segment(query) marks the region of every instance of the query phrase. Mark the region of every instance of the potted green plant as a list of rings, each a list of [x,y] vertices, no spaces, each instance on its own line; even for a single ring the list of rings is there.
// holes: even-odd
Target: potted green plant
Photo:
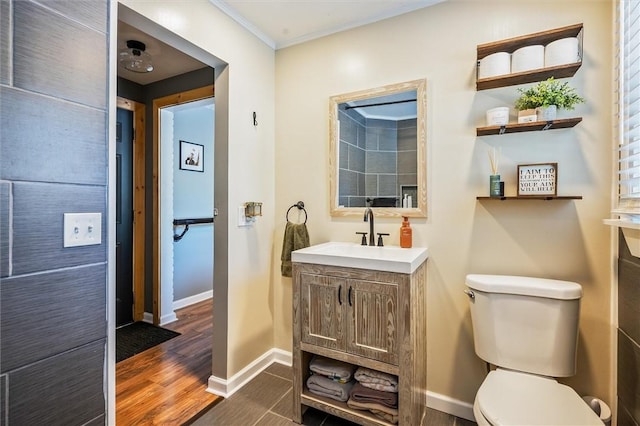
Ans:
[[[570,110],[574,109],[575,105],[585,102],[585,99],[579,96],[571,86],[566,82],[559,82],[552,77],[526,90],[519,88],[518,90],[522,95],[516,100],[515,105],[516,109],[520,111],[519,115],[519,122],[521,122],[520,117],[525,116],[531,116],[531,110],[535,110],[537,121],[547,121],[555,119],[558,107]]]

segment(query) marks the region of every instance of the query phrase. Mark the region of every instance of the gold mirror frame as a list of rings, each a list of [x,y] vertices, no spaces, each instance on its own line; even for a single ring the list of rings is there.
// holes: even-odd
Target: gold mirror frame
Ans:
[[[383,96],[415,90],[417,95],[417,142],[417,207],[413,208],[383,207],[373,207],[376,217],[403,217],[401,216],[427,218],[427,197],[426,158],[427,154],[426,139],[426,109],[427,105],[426,84],[426,79],[421,79],[381,87],[334,96],[330,97],[329,108],[329,176],[330,214],[334,217],[357,216],[363,217],[365,207],[339,207],[338,199],[339,151],[339,133],[338,106],[343,103]]]

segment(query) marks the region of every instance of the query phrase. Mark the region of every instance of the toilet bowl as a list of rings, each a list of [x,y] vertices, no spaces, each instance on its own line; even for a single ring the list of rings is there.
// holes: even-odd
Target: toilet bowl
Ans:
[[[573,389],[565,385],[558,383],[555,379],[508,370],[497,369],[489,373],[476,395],[473,407],[474,416],[478,425],[485,426],[511,425],[602,426],[603,422]]]
[[[582,288],[578,283],[530,277],[469,274],[466,279],[473,330],[475,351],[480,358],[497,367],[487,375],[477,392],[473,408],[475,418],[478,425],[512,425],[587,426],[604,424],[599,417],[573,389],[556,381],[554,377],[568,377],[575,374],[579,315]]]

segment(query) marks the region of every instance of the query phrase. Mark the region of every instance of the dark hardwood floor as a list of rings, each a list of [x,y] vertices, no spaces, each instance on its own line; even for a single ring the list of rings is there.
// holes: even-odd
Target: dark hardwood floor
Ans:
[[[211,374],[212,356],[212,318],[213,300],[207,300],[176,311],[178,320],[163,327],[181,333],[181,335],[148,350],[116,364],[116,422],[118,426],[141,425],[182,425],[223,399],[206,391],[207,381]]]

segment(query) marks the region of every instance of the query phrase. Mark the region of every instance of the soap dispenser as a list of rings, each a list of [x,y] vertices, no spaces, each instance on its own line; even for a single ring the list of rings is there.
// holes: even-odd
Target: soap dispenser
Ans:
[[[403,216],[403,221],[400,230],[400,244],[401,248],[412,248],[412,230],[407,216]]]

